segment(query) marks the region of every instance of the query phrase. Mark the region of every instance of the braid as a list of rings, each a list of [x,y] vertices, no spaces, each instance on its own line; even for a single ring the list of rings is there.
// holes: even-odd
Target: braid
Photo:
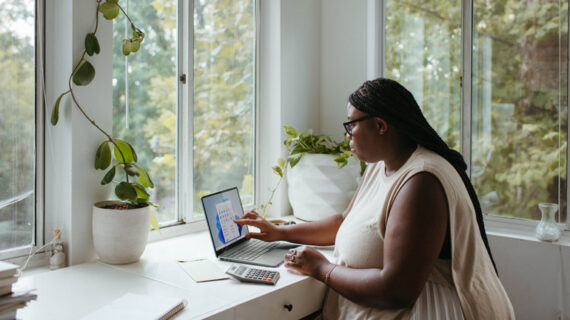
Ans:
[[[379,78],[371,81],[367,81],[357,90],[349,96],[349,103],[359,110],[373,116],[381,117],[414,142],[438,154],[448,161],[456,170],[460,176],[468,192],[476,213],[476,218],[481,236],[496,272],[496,266],[492,256],[485,230],[482,212],[478,198],[473,186],[466,172],[467,166],[462,155],[448,146],[426,120],[419,106],[411,93],[396,81],[383,78]]]

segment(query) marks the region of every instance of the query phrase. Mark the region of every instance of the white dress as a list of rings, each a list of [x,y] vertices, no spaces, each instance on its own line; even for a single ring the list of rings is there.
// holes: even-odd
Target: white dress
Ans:
[[[335,243],[334,262],[340,265],[353,268],[383,268],[383,242],[389,211],[398,192],[408,179],[420,172],[429,172],[435,175],[443,186],[450,210],[450,227],[452,243],[452,263],[448,260],[437,260],[423,290],[412,308],[383,310],[359,305],[345,298],[332,289],[328,289],[323,308],[323,319],[489,319],[491,315],[503,319],[514,319],[514,313],[509,300],[493,269],[492,265],[480,236],[471,201],[460,177],[449,163],[438,155],[419,146],[403,166],[390,176],[386,176],[383,162],[370,164],[352,201],[347,210],[346,216],[337,233]],[[476,287],[471,286],[469,277],[476,279]],[[459,247],[463,252],[457,253]],[[458,291],[457,282],[461,285]]]

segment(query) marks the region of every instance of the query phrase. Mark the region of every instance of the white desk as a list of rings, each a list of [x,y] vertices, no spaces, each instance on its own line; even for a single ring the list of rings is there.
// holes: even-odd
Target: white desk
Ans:
[[[188,276],[176,261],[182,259],[206,257],[218,264],[222,270],[226,270],[231,263],[216,260],[208,233],[205,231],[149,244],[139,262],[133,264],[116,266],[95,262],[86,263],[53,271],[39,272],[23,275],[16,284],[16,289],[28,289],[35,288],[38,295],[37,301],[33,301],[25,308],[18,311],[18,319],[77,319],[98,309],[128,292],[150,295],[180,297],[188,300],[188,306],[175,319],[194,319],[198,318],[223,319],[297,319],[320,309],[326,287],[320,282],[311,278],[290,273],[282,265],[278,269],[282,275],[275,286],[259,284],[241,283],[234,279],[197,283]],[[330,258],[333,250],[321,247],[320,251]],[[290,312],[283,305],[293,305]]]

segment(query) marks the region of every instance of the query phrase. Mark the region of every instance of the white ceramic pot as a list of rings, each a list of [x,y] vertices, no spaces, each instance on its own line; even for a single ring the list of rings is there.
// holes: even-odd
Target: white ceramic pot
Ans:
[[[336,156],[324,154],[305,154],[294,168],[288,168],[287,179],[289,200],[295,216],[300,219],[310,221],[319,220],[344,211],[352,198],[357,188],[360,178],[360,162],[350,157],[348,164],[344,167],[339,169],[335,161]]]
[[[102,201],[95,203],[93,210],[93,215],[92,226],[94,247],[100,261],[111,264],[126,264],[138,261],[146,246],[150,227],[150,209],[148,205],[141,208],[123,210],[113,209],[102,208],[110,204],[116,203],[119,201]]]

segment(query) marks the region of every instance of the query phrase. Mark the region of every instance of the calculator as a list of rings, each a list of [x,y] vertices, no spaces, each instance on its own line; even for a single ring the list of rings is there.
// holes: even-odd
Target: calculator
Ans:
[[[278,271],[267,270],[240,265],[232,264],[226,272],[228,274],[243,282],[248,282],[261,283],[266,284],[275,285],[278,280],[280,275]]]

